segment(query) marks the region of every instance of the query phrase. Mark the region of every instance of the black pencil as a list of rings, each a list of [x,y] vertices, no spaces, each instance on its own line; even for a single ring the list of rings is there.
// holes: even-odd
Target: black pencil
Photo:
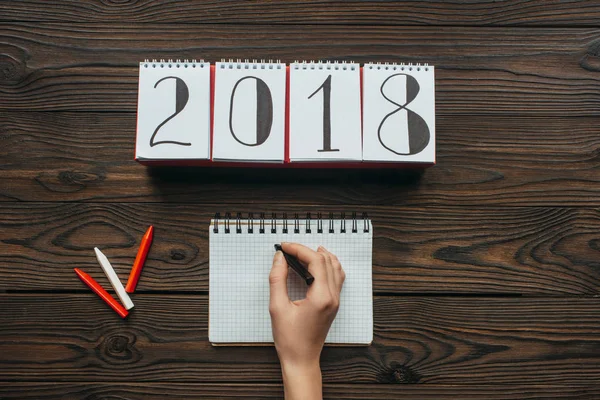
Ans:
[[[306,283],[308,285],[313,284],[314,278],[310,273],[301,263],[301,262],[291,255],[283,251],[280,244],[275,244],[274,246],[276,251],[281,251],[289,267],[291,267]]]

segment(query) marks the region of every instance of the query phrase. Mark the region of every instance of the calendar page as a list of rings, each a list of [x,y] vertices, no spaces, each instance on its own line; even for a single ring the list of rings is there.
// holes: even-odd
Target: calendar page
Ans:
[[[210,67],[209,63],[190,61],[176,62],[163,60],[151,62],[140,62],[139,81],[137,134],[136,147],[136,157],[153,160],[192,159],[209,159],[210,155]]]

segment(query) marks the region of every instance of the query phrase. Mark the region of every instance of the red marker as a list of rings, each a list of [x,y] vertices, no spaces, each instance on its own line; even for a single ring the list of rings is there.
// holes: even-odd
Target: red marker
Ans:
[[[127,317],[129,312],[120,304],[103,288],[90,276],[86,273],[78,268],[73,268],[81,280],[111,307],[115,311],[123,318]]]
[[[144,264],[153,238],[153,226],[150,226],[143,237],[135,260],[125,289],[129,293],[133,293],[135,289]]]

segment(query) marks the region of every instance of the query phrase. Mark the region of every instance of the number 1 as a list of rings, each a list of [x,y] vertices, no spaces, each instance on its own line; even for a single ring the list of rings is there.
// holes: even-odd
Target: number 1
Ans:
[[[339,151],[339,149],[332,149],[331,146],[331,95],[331,76],[330,74],[320,87],[307,98],[310,99],[318,92],[323,88],[323,149],[318,150],[318,152],[332,152]]]

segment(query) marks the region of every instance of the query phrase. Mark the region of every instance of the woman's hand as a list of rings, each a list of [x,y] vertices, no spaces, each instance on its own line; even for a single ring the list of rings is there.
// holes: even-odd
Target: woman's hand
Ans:
[[[306,265],[315,279],[309,288],[305,299],[295,301],[291,301],[288,296],[287,286],[288,266],[281,252],[275,254],[273,265],[269,278],[270,284],[270,299],[269,310],[271,315],[273,335],[276,349],[281,362],[286,399],[310,399],[321,398],[321,378],[319,359],[326,336],[339,308],[340,296],[345,274],[337,257],[322,247],[315,251],[299,244],[289,243],[282,243],[282,247],[285,252],[297,258]]]

